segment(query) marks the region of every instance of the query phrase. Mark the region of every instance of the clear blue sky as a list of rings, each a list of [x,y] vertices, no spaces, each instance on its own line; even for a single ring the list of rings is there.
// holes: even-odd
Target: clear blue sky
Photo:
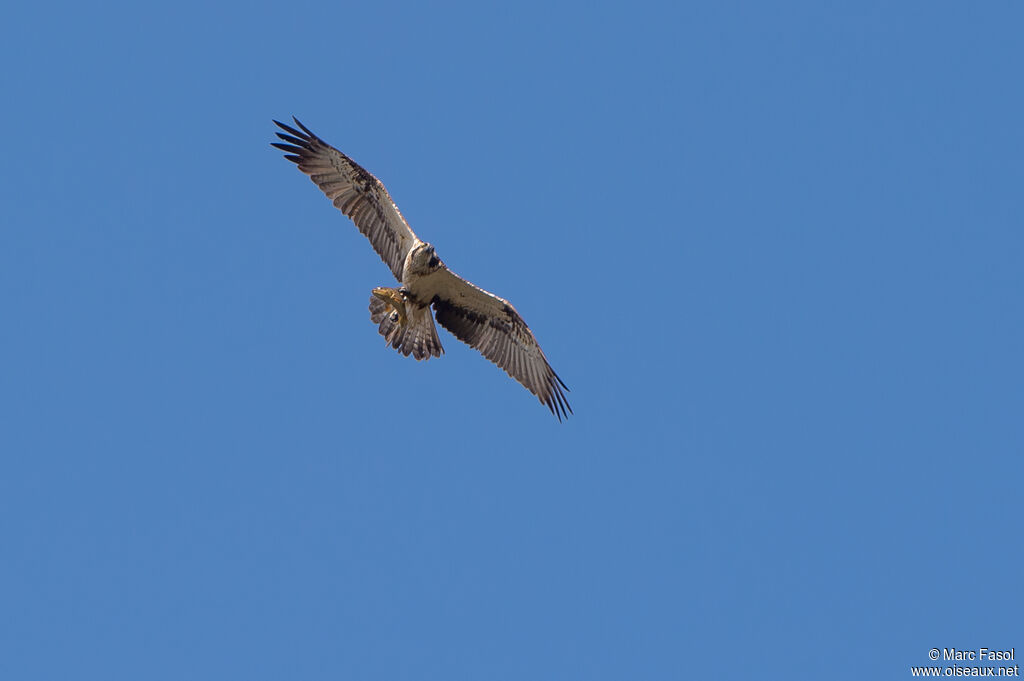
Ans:
[[[791,679],[902,679],[936,647],[1024,649],[1022,565],[1024,188],[1024,10],[1015,2],[811,3],[322,3],[14,4],[0,23],[3,146],[0,246],[0,679]],[[575,415],[564,424],[486,360],[442,330],[446,356],[419,364],[385,347],[367,313],[370,288],[393,281],[364,238],[270,143],[273,119],[294,115],[381,178],[412,225],[455,271],[516,304],[568,386]]]

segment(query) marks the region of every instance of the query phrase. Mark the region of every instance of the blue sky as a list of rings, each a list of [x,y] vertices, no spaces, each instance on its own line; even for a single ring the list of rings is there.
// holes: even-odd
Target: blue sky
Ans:
[[[1020,194],[1024,179],[1023,11],[1017,3],[382,3],[179,3],[155,6],[18,5],[3,11],[3,227],[0,231],[0,541],[0,677],[8,679],[451,679],[904,678],[935,648],[1024,648],[1021,579],[1024,234]],[[575,416],[563,424],[491,364],[442,330],[446,356],[419,364],[386,348],[367,316],[369,290],[392,279],[356,228],[272,147],[272,118],[295,116],[383,180],[412,226],[456,272],[515,303],[567,385]]]

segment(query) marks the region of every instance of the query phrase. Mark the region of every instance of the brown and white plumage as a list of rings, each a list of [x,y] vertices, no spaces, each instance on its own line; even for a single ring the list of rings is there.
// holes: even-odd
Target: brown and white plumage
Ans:
[[[560,419],[572,412],[562,389],[569,390],[551,367],[530,329],[512,305],[505,300],[483,290],[446,269],[444,273],[448,285],[443,288],[446,294],[435,297],[433,305],[437,321],[460,340],[475,348],[534,394]]]
[[[285,132],[276,134],[283,142],[272,145],[286,152],[285,158],[293,161],[364,234],[401,284],[400,288],[375,288],[370,300],[371,319],[389,344],[404,355],[424,360],[444,353],[429,311],[432,306],[438,322],[462,341],[475,348],[529,390],[561,420],[572,412],[564,393],[568,389],[551,367],[532,332],[512,305],[507,301],[479,288],[450,271],[437,256],[433,246],[418,239],[404,219],[381,182],[341,152],[321,140],[297,120],[293,119],[299,129],[274,121]]]
[[[278,137],[290,144],[272,143],[276,147],[289,153],[284,157],[294,162],[327,196],[342,213],[351,218],[358,228],[370,241],[373,247],[397,279],[401,281],[405,259],[412,248],[420,242],[403,217],[384,186],[380,181],[341,152],[319,139],[295,119],[301,131],[279,122],[273,121],[289,134],[277,133]]]
[[[398,290],[379,287],[373,290],[370,300],[371,321],[379,325],[379,332],[391,347],[397,350],[405,356],[411,355],[417,360],[440,356],[444,352],[431,316],[430,308],[426,306],[421,307],[414,304]]]

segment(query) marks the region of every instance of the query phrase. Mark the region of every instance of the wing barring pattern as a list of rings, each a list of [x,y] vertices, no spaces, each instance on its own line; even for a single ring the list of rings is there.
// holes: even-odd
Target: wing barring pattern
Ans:
[[[403,217],[384,186],[379,180],[344,154],[319,138],[294,117],[299,130],[276,120],[273,122],[285,132],[275,133],[283,142],[271,144],[286,153],[285,158],[295,163],[314,182],[342,213],[351,218],[361,233],[367,237],[374,249],[391,270],[398,281],[402,280],[404,262],[408,253],[419,241]]]
[[[463,279],[447,269],[444,291],[433,299],[436,321],[462,341],[476,349],[535,395],[560,421],[573,413],[564,393],[568,388],[551,367],[529,327],[511,304]]]

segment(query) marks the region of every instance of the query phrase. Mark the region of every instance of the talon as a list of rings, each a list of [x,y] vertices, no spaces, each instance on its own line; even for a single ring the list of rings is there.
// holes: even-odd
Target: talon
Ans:
[[[377,287],[372,290],[373,295],[392,307],[401,325],[405,325],[406,321],[405,308],[406,295],[404,290],[384,287]]]

